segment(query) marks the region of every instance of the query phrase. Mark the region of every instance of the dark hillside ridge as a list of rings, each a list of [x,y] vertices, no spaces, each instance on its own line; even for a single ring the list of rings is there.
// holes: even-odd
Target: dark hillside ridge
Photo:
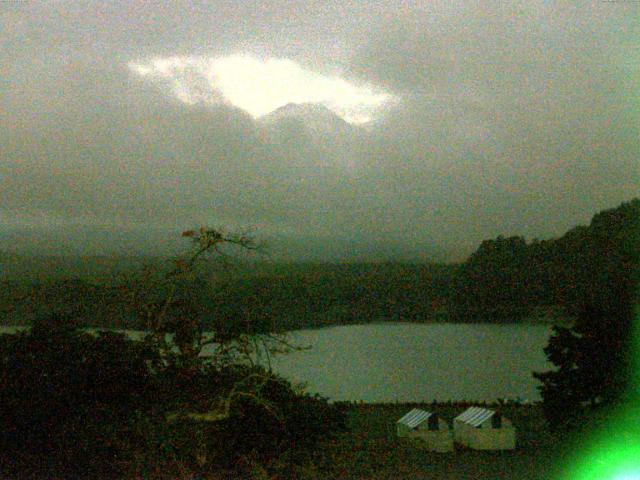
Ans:
[[[261,324],[275,325],[284,330],[302,328],[386,321],[439,322],[443,321],[508,323],[538,320],[552,322],[574,316],[578,298],[584,298],[595,274],[609,275],[616,282],[613,260],[626,254],[639,244],[640,199],[634,200],[596,214],[589,226],[577,226],[558,239],[526,241],[523,237],[514,236],[485,240],[463,264],[409,263],[288,263],[249,261],[239,262],[229,269],[215,263],[192,295],[203,314],[203,323],[241,318]],[[4,324],[28,324],[35,315],[51,309],[78,310],[94,325],[136,328],[140,326],[130,311],[116,306],[119,300],[113,287],[119,277],[133,274],[146,264],[158,266],[166,265],[167,257],[132,256],[126,257],[18,257],[6,254],[0,257],[0,279],[3,283],[0,298],[0,311]],[[222,291],[221,300],[211,301],[213,290]]]
[[[589,291],[595,283],[594,276],[605,275],[612,282],[622,281],[623,276],[632,270],[630,263],[637,264],[640,245],[640,199],[634,199],[615,208],[602,211],[594,216],[589,226],[577,226],[558,239],[526,242],[524,238],[515,236],[507,238],[500,236],[493,240],[485,240],[480,246],[460,268],[452,289],[450,303],[454,317],[463,320],[476,321],[482,317],[492,321],[510,321],[527,316],[534,306],[558,305],[564,308],[569,315],[574,315],[579,307],[579,299],[598,293]]]

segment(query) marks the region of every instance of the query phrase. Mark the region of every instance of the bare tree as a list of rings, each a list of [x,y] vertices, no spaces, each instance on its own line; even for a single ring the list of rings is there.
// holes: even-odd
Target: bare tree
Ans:
[[[253,368],[261,358],[266,360],[266,370],[271,371],[271,355],[301,349],[291,344],[283,333],[278,333],[275,325],[251,325],[247,318],[251,312],[243,312],[237,317],[224,320],[236,323],[230,333],[221,319],[211,319],[209,311],[198,303],[198,291],[205,290],[209,302],[224,302],[225,290],[203,280],[208,270],[200,268],[206,259],[217,261],[225,269],[232,268],[236,252],[259,252],[262,248],[249,233],[227,233],[222,230],[202,227],[198,230],[187,230],[181,236],[192,241],[192,248],[188,253],[173,259],[169,268],[163,271],[158,265],[147,265],[136,278],[125,278],[119,288],[125,299],[146,332],[144,341],[159,354],[157,364],[151,366],[158,371],[171,368],[187,376],[195,376],[205,368],[221,368],[239,364]],[[215,421],[224,419],[229,416],[233,402],[241,398],[250,399],[263,407],[277,417],[277,413],[270,404],[261,398],[260,391],[268,381],[274,381],[274,376],[256,369],[239,380],[211,401],[206,413],[197,413],[183,410],[169,415],[170,419],[186,415],[193,419]],[[209,346],[206,356],[203,349]]]

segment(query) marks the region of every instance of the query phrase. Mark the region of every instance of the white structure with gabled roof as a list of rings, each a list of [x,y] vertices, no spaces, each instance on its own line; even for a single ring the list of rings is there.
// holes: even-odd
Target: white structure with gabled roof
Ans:
[[[453,424],[455,442],[473,449],[484,450],[511,450],[515,448],[515,429],[510,421],[495,411],[480,407],[471,407],[455,418]]]
[[[448,452],[453,450],[453,436],[448,424],[436,414],[419,409],[413,409],[396,422],[397,436],[403,437],[420,439],[426,449],[433,451],[444,452]]]

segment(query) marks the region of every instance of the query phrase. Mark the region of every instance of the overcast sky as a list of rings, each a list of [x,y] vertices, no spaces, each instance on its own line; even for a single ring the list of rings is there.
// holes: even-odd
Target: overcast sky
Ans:
[[[411,252],[430,247],[466,253],[484,239],[501,234],[543,238],[558,236],[575,225],[587,223],[595,211],[616,206],[640,193],[640,2],[628,0],[563,2],[345,1],[76,2],[0,2],[0,231],[26,227],[136,229],[185,229],[201,224],[254,228],[259,233],[318,239],[346,247],[351,242],[404,245]],[[313,103],[327,108],[307,111],[305,129],[281,122],[270,112],[289,103]]]

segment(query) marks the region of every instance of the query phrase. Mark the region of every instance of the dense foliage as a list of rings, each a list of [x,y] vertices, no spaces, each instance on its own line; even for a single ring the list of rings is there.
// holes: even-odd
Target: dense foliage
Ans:
[[[237,266],[219,275],[203,276],[200,283],[189,288],[192,300],[197,296],[200,302],[198,308],[209,317],[204,319],[205,324],[220,326],[221,319],[227,319],[231,329],[235,324],[233,318],[249,318],[257,330],[290,330],[299,328],[393,320],[424,322],[444,320],[451,280],[458,266],[450,265],[380,263],[382,264],[333,264],[278,265],[260,264],[255,267]],[[5,287],[0,293],[0,307],[7,305],[6,322],[27,323],[48,308],[54,307],[62,311],[91,310],[91,321],[97,326],[116,328],[141,328],[130,308],[123,308],[118,291],[107,281],[77,279],[73,281],[50,281],[28,285],[21,284],[14,280],[6,282]],[[71,289],[77,293],[72,298],[62,293]],[[16,301],[28,297],[29,301]]]
[[[41,474],[49,469],[76,476],[79,472],[93,472],[114,475],[117,471],[119,462],[127,457],[126,445],[129,434],[130,421],[138,411],[149,411],[153,401],[153,383],[146,364],[152,354],[142,346],[126,340],[123,335],[110,332],[102,332],[96,336],[79,330],[67,318],[52,315],[36,323],[30,331],[0,336],[0,452],[4,472],[33,470]]]
[[[453,283],[450,305],[454,319],[471,321],[486,320],[498,322],[517,320],[529,315],[534,307],[556,305],[561,306],[568,316],[574,317],[584,310],[584,303],[588,301],[593,304],[603,301],[607,295],[603,286],[613,283],[620,283],[633,264],[632,250],[637,247],[638,237],[634,226],[640,209],[640,200],[635,199],[616,208],[596,214],[589,227],[583,226],[575,227],[558,239],[527,242],[521,237],[499,237],[494,240],[485,240],[461,267]]]
[[[634,200],[615,209],[604,211],[594,217],[590,227],[576,231],[565,241],[581,247],[568,250],[567,262],[572,265],[575,279],[567,293],[577,314],[577,320],[572,328],[556,327],[545,351],[550,361],[557,366],[556,370],[534,374],[542,383],[540,389],[548,417],[554,425],[568,424],[580,417],[584,410],[627,399],[630,393],[630,385],[634,339],[633,325],[639,300],[638,293],[640,278],[640,200]]]
[[[282,455],[303,450],[345,428],[344,414],[321,397],[305,394],[295,389],[286,381],[261,368],[231,364],[221,369],[204,363],[194,372],[174,367],[155,372],[149,366],[157,362],[158,356],[145,342],[128,340],[124,335],[112,332],[86,333],[71,324],[68,318],[52,316],[41,320],[30,331],[0,336],[0,470],[4,476],[47,478],[58,476],[65,478],[118,478],[122,476],[153,475],[160,465],[169,478],[176,478],[180,471],[207,472],[236,469],[243,459],[250,458],[253,463],[267,464]],[[213,400],[229,399],[229,415],[210,416]],[[258,389],[246,387],[249,380],[258,385]]]

